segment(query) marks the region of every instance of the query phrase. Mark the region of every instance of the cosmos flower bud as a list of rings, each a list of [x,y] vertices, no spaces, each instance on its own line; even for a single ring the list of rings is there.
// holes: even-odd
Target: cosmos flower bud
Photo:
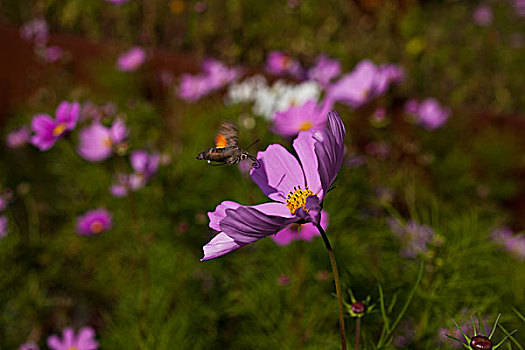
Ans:
[[[351,311],[356,314],[362,314],[364,313],[366,308],[363,302],[360,302],[358,301],[351,304]]]
[[[488,337],[480,335],[473,337],[470,342],[470,347],[473,349],[479,349],[488,350],[492,349],[492,342]]]

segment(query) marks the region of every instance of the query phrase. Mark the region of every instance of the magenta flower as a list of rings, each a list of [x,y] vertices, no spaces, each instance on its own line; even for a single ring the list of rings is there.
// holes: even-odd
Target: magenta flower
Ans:
[[[517,15],[521,17],[525,16],[525,0],[514,0],[514,7]]]
[[[405,113],[415,116],[417,114],[419,106],[419,102],[416,100],[414,99],[410,99],[406,101],[404,105],[404,109]]]
[[[41,46],[45,45],[48,41],[49,30],[46,21],[43,19],[35,19],[31,21],[26,23],[21,27],[20,32],[21,37],[25,40],[33,43],[36,45]]]
[[[22,127],[9,133],[6,138],[6,144],[9,148],[14,149],[20,148],[26,145],[30,140],[30,131],[28,126],[22,126]]]
[[[417,110],[416,118],[416,122],[424,128],[428,130],[434,130],[441,127],[448,119],[450,115],[450,109],[442,107],[437,100],[431,98],[427,98],[420,103]]]
[[[5,215],[1,215],[0,218],[0,240],[1,240],[8,235],[8,219]]]
[[[135,173],[144,175],[147,178],[149,178],[157,172],[159,165],[161,157],[159,153],[155,152],[150,154],[146,151],[142,150],[137,150],[132,152],[130,160],[133,169]]]
[[[299,62],[295,60],[288,55],[282,52],[278,51],[270,51],[267,57],[266,66],[266,71],[271,74],[278,75],[278,76],[288,74],[296,78],[300,79],[303,75],[303,71]]]
[[[292,241],[299,240],[311,241],[317,236],[321,236],[314,224],[310,223],[302,224],[295,223],[291,224],[271,237],[274,242],[281,246],[289,245]],[[321,214],[320,224],[323,229],[326,230],[328,226],[328,213],[323,210],[322,209]]]
[[[38,50],[36,52],[43,60],[49,63],[52,63],[58,61],[63,55],[63,50],[61,47],[57,46],[48,46]]]
[[[146,57],[146,53],[144,49],[138,46],[134,46],[128,51],[119,56],[117,62],[117,66],[118,70],[126,72],[130,72],[135,71],[145,62]]]
[[[323,88],[327,88],[331,80],[338,76],[341,72],[341,65],[340,61],[335,59],[331,59],[324,55],[320,55],[317,59],[314,66],[308,70],[307,75],[309,79],[318,82]]]
[[[276,233],[293,223],[310,223],[320,224],[321,209],[320,205],[339,170],[343,159],[345,130],[343,123],[335,111],[328,114],[329,129],[302,131],[293,142],[293,146],[300,160],[291,155],[282,145],[275,144],[268,146],[266,150],[258,153],[258,159],[261,164],[260,168],[251,170],[252,179],[272,201],[254,206],[245,206],[229,201],[225,201],[218,205],[215,211],[207,213],[210,220],[209,227],[219,232],[210,242],[203,247],[204,257],[200,260],[209,260],[223,255],[262,238]]]
[[[108,230],[112,228],[112,214],[102,207],[97,209],[88,211],[83,215],[77,218],[77,226],[76,230],[79,235],[97,235]]]
[[[328,99],[321,105],[319,105],[314,101],[310,100],[299,106],[291,106],[285,111],[282,112],[276,111],[272,127],[272,131],[282,136],[287,137],[295,136],[301,131],[306,131],[312,129],[323,129],[326,125],[328,112],[333,108],[333,101]]]
[[[110,193],[114,196],[118,198],[128,195],[129,191],[135,191],[144,187],[149,179],[158,171],[161,159],[161,155],[156,152],[150,154],[146,151],[142,150],[136,150],[131,153],[130,160],[134,172],[130,174],[117,174],[116,179],[118,181],[110,186]]]
[[[477,7],[476,8],[473,13],[473,18],[474,22],[480,26],[489,26],[492,22],[493,18],[493,14],[492,10],[490,6],[485,4],[482,4]]]
[[[212,59],[206,59],[202,65],[202,73],[195,75],[185,74],[181,75],[179,88],[177,93],[180,98],[188,102],[195,102],[208,94],[221,88],[238,78],[241,74],[241,70],[238,68],[229,68],[220,61]]]
[[[26,343],[25,343],[21,345],[20,346],[18,350],[38,350],[40,349],[38,345],[35,342],[31,341]]]
[[[513,255],[519,260],[521,261],[525,261],[525,237],[522,233],[521,235],[516,235],[510,238],[505,241],[504,245],[507,251]]]
[[[125,123],[120,119],[115,120],[110,128],[102,125],[98,122],[96,122],[87,127],[86,127],[79,132],[79,142],[78,153],[87,160],[95,162],[107,159],[112,154],[113,150],[127,138],[129,131],[126,127]]]
[[[336,101],[340,101],[354,108],[357,108],[384,93],[388,87],[388,83],[387,75],[381,74],[381,70],[374,63],[369,60],[362,60],[355,68],[352,72],[345,75],[338,81],[328,88],[328,95]]]
[[[95,334],[94,330],[90,327],[82,327],[76,336],[72,327],[68,327],[63,330],[61,339],[56,335],[51,335],[47,340],[47,344],[50,349],[55,350],[94,350],[98,349],[98,344],[95,340]]]
[[[236,68],[230,68],[225,65],[221,62],[217,60],[213,59],[206,59],[202,65],[203,73],[209,86],[210,90],[214,90],[219,89],[236,79],[240,76],[240,70]]]
[[[180,83],[179,88],[177,93],[179,97],[187,102],[193,103],[197,101],[212,91],[208,85],[206,77],[202,75],[198,75],[182,74],[180,77]]]
[[[31,139],[31,143],[42,151],[50,149],[58,139],[62,137],[67,132],[72,130],[76,125],[80,111],[80,106],[78,102],[71,103],[64,101],[59,104],[56,110],[56,120],[46,114],[38,114],[34,116],[31,124],[34,134]]]

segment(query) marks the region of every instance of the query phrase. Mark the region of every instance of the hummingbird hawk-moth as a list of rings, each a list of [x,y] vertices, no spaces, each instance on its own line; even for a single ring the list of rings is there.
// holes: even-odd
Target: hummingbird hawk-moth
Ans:
[[[260,168],[260,163],[257,158],[249,154],[246,150],[239,148],[238,143],[238,129],[236,124],[230,121],[224,121],[220,126],[216,138],[216,147],[207,149],[198,154],[196,159],[201,160],[206,160],[213,165],[227,165],[236,164],[243,160],[249,158],[253,161],[251,166],[256,169]],[[254,145],[258,140],[253,143],[247,149]]]

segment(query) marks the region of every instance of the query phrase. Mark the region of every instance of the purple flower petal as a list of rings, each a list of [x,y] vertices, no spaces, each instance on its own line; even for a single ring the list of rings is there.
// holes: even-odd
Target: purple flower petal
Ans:
[[[236,242],[235,240],[224,233],[220,232],[207,244],[203,248],[204,256],[201,261],[207,260],[222,256],[245,245],[241,243]]]
[[[114,122],[111,127],[111,137],[113,141],[114,144],[118,144],[123,142],[128,136],[129,135],[129,131],[126,126],[123,120],[117,118]]]
[[[227,209],[225,218],[220,223],[221,230],[237,242],[246,244],[254,242],[268,235],[273,234],[297,220],[295,216],[291,214],[286,206],[280,203],[272,202],[265,203],[251,207],[245,207],[241,206],[235,209]]]
[[[313,138],[314,130],[299,133],[298,137],[293,141],[293,146],[299,158],[306,178],[306,184],[313,193],[317,194],[321,199],[324,195],[318,170],[318,160],[315,151],[315,144],[317,141]]]
[[[94,340],[95,336],[95,334],[94,330],[90,327],[83,327],[80,331],[78,335],[76,341],[77,339],[78,349],[81,350],[94,350],[98,348],[98,343]]]
[[[70,103],[66,101],[62,101],[58,106],[56,110],[56,120],[58,123],[62,123],[66,124],[66,130],[72,130],[76,125],[78,118],[80,114],[80,104],[77,102]]]
[[[47,346],[52,349],[55,350],[61,350],[65,348],[60,339],[57,335],[53,335],[47,338]]]
[[[79,134],[79,143],[78,152],[83,158],[94,162],[103,160],[107,158],[111,155],[113,143],[111,136],[111,130],[98,123],[95,123],[82,129]]]
[[[262,152],[258,152],[257,158],[261,164],[260,168],[251,170],[251,175],[253,180],[269,198],[284,203],[288,192],[293,190],[294,186],[298,186],[305,187],[305,181],[304,174],[296,158],[289,153],[283,146],[276,144],[268,146],[266,150]]]
[[[53,119],[49,115],[45,114],[38,114],[33,117],[31,125],[32,128],[35,133],[31,138],[31,143],[36,147],[43,151],[50,149],[56,141],[56,137],[53,135],[53,131],[56,125]]]
[[[324,194],[326,194],[336,175],[340,168],[344,153],[344,142],[345,130],[344,125],[336,112],[331,112],[329,115],[329,129],[315,132],[314,137],[318,141],[315,145],[315,152],[317,156],[319,164],[319,168],[318,169]]]
[[[146,171],[148,160],[149,157],[147,152],[142,150],[138,150],[131,153],[130,160],[133,170],[140,173],[145,173]]]
[[[221,231],[220,226],[220,221],[226,217],[226,210],[229,209],[235,209],[242,205],[235,202],[229,201],[223,201],[221,204],[216,207],[215,211],[211,212],[208,212],[208,216],[210,220],[209,227],[217,231]]]

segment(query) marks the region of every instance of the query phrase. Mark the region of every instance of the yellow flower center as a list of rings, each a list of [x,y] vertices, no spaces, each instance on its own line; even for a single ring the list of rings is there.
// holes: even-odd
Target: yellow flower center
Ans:
[[[306,131],[311,129],[313,125],[312,124],[310,121],[307,121],[303,122],[300,126],[300,131]]]
[[[61,135],[65,130],[67,125],[64,123],[60,123],[53,129],[52,134],[55,137],[57,137]]]
[[[76,347],[70,347],[66,350],[78,350],[78,348]]]
[[[113,144],[111,137],[105,137],[103,140],[104,147],[105,145],[106,147],[111,148]]]
[[[98,234],[102,232],[104,228],[104,226],[101,222],[97,220],[92,223],[91,223],[90,227],[90,231],[94,234]]]
[[[294,187],[294,191],[290,191],[286,198],[286,205],[289,210],[291,214],[295,214],[298,209],[302,207],[304,210],[308,211],[305,206],[306,199],[310,196],[315,195],[307,186],[302,190],[300,186]]]
[[[292,61],[290,57],[288,56],[283,56],[281,57],[281,61],[280,63],[282,68],[285,69],[289,68],[291,64]]]

